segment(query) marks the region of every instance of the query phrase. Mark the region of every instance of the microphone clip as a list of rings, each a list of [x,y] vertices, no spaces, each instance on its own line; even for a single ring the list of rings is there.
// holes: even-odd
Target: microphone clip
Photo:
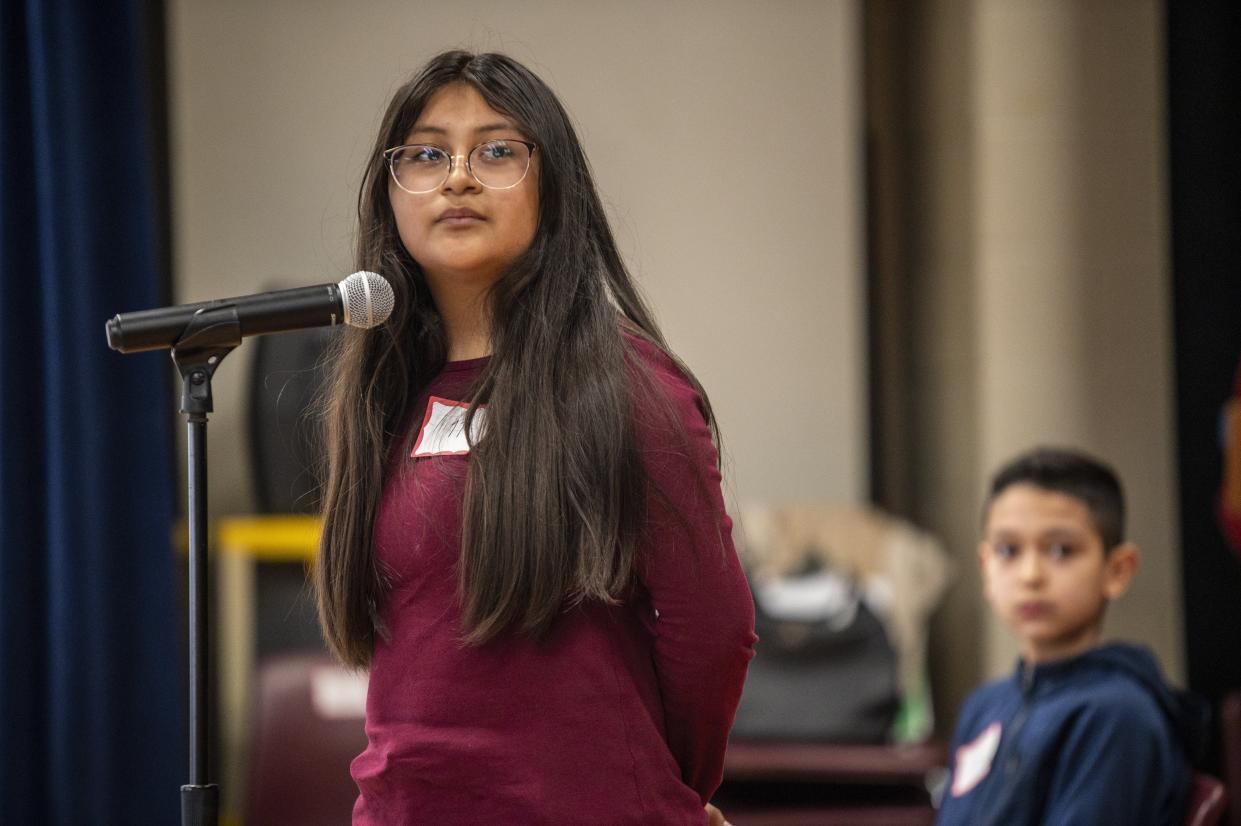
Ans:
[[[232,303],[221,302],[210,304],[196,311],[185,329],[171,348],[171,356],[182,378],[182,388],[180,412],[187,415],[190,421],[206,421],[206,414],[213,411],[211,379],[223,358],[241,344],[242,338],[240,322],[236,306]]]

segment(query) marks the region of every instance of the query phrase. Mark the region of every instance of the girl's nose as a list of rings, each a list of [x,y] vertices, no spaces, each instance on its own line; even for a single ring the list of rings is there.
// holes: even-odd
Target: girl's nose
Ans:
[[[450,158],[450,171],[444,182],[443,186],[446,191],[459,192],[475,188],[479,186],[468,170],[467,156],[463,155],[455,155]]]

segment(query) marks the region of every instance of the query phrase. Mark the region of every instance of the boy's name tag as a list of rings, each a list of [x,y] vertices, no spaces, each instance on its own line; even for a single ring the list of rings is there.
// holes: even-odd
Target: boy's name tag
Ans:
[[[450,400],[433,396],[429,398],[420,432],[411,453],[411,458],[468,455],[470,442],[466,439],[465,424],[468,403]],[[479,440],[484,428],[486,409],[480,406],[475,412],[471,425],[470,437],[474,441]]]
[[[1002,728],[999,721],[990,723],[974,740],[959,747],[956,752],[952,778],[951,793],[955,798],[965,795],[981,782],[989,772],[1001,738]]]

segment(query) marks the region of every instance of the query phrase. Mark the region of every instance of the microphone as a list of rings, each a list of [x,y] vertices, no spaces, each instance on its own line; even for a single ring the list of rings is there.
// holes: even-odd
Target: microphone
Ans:
[[[384,278],[374,272],[358,271],[337,283],[273,291],[246,296],[118,314],[106,323],[108,347],[124,354],[174,347],[195,315],[201,311],[231,306],[235,308],[242,337],[322,326],[335,326],[338,322],[365,329],[382,324],[394,309],[393,289]]]

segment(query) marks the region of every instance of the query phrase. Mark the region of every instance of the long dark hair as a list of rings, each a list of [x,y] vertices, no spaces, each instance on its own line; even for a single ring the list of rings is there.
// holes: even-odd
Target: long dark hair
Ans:
[[[455,81],[473,85],[491,108],[513,119],[539,148],[539,218],[532,245],[503,274],[491,291],[492,356],[474,388],[470,416],[481,402],[488,406],[486,431],[472,448],[465,492],[459,579],[466,642],[480,644],[509,628],[540,637],[567,603],[619,599],[627,587],[641,533],[648,485],[636,442],[632,398],[636,383],[653,385],[621,333],[622,329],[670,352],[619,255],[584,154],[568,116],[550,89],[534,74],[508,56],[451,51],[438,55],[394,95],[383,120],[359,194],[357,267],[382,273],[393,284],[396,308],[387,323],[373,331],[345,331],[331,357],[335,369],[321,406],[327,450],[321,547],[315,578],[321,624],[328,644],[343,662],[364,667],[370,662],[386,583],[373,549],[373,528],[388,454],[397,439],[409,405],[446,362],[445,332],[421,269],[401,244],[388,197],[388,175],[381,150],[403,142],[433,93]],[[689,371],[683,371],[702,397],[709,427],[715,428],[709,405]]]

